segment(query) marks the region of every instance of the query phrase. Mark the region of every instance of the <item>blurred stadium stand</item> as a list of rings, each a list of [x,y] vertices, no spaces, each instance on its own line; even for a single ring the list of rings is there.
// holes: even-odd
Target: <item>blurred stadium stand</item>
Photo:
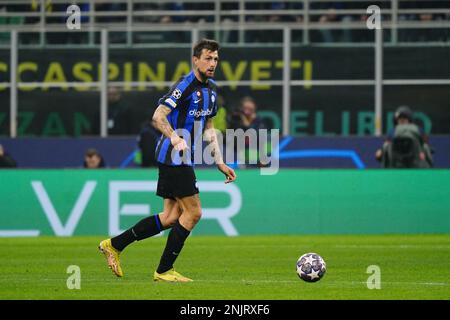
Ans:
[[[231,43],[278,42],[271,32],[266,32],[267,27],[288,26],[301,31],[298,36],[303,43],[341,43],[372,42],[373,38],[366,28],[365,21],[367,17],[366,8],[370,5],[377,5],[381,8],[384,28],[391,30],[386,35],[385,41],[395,44],[407,42],[450,42],[450,2],[445,0],[432,1],[424,0],[420,1],[402,0],[361,1],[345,0],[335,1],[313,0],[269,1],[265,0],[203,1],[198,0],[178,1],[128,0],[82,0],[75,3],[80,6],[82,22],[89,32],[77,37],[57,36],[67,18],[66,9],[72,2],[61,0],[1,0],[0,5],[0,24],[3,31],[15,29],[25,34],[20,38],[22,44],[42,46],[78,43],[92,45],[100,41],[93,33],[95,29],[104,28],[117,33],[113,38],[113,43],[130,45],[137,44],[190,44],[190,32],[193,27],[204,27],[217,31],[207,31],[206,36],[213,37],[223,43]],[[226,30],[230,26],[236,25],[257,28],[253,31],[246,31],[242,28],[236,31]],[[9,38],[8,33],[3,32],[1,38],[4,45]]]

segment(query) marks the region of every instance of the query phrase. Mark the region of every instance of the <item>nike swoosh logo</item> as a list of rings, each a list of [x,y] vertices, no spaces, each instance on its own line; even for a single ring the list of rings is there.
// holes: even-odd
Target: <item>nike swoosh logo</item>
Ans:
[[[200,100],[194,100],[194,103],[197,103],[201,101],[203,99],[198,99]]]

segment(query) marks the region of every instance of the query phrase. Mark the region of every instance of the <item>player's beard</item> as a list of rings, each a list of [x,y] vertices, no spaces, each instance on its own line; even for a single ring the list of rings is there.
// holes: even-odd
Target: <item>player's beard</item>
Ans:
[[[206,72],[202,72],[199,68],[198,71],[198,72],[201,78],[202,78],[202,82],[204,82],[208,80],[210,78],[211,78],[213,77],[207,76]]]

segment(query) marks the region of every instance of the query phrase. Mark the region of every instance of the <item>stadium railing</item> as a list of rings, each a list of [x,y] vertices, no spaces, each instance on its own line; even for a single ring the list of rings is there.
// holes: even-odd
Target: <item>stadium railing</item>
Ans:
[[[94,45],[99,43],[99,39],[94,35],[95,31],[106,27],[109,31],[119,33],[116,44],[127,45],[143,44],[158,45],[168,42],[165,34],[176,31],[184,33],[183,42],[174,41],[175,45],[190,45],[189,31],[194,30],[205,31],[214,29],[214,37],[222,42],[229,42],[243,43],[261,41],[257,33],[248,33],[248,27],[265,29],[269,25],[278,28],[288,27],[299,33],[300,44],[319,43],[329,43],[350,44],[356,42],[372,42],[366,27],[367,7],[373,4],[380,6],[383,27],[386,31],[385,40],[392,44],[416,42],[436,43],[450,42],[450,4],[446,1],[381,0],[377,1],[362,0],[358,1],[342,0],[338,1],[322,0],[288,0],[279,2],[266,0],[219,0],[211,1],[189,0],[177,2],[142,0],[122,0],[97,2],[93,0],[76,1],[81,11],[82,32],[88,34],[81,44]],[[0,4],[0,23],[4,32],[15,30],[27,34],[20,43],[36,46],[69,44],[62,39],[60,43],[49,42],[46,35],[50,32],[57,33],[67,31],[64,26],[68,16],[67,12],[68,2],[63,0],[2,0]],[[238,26],[236,37],[230,37],[226,31]],[[333,36],[332,31],[346,31],[343,35]],[[263,42],[280,42],[265,38]],[[421,36],[416,34],[432,29]],[[364,32],[355,36],[356,30]],[[8,41],[3,41],[3,45],[7,45]],[[4,40],[8,38],[3,32]]]

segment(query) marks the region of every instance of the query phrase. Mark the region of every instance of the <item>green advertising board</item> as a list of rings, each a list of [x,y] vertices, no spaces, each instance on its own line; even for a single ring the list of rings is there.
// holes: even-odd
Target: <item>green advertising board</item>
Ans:
[[[450,170],[305,170],[283,169],[274,175],[260,175],[260,170],[238,170],[237,183],[225,184],[222,174],[216,170],[198,170],[197,175],[204,216],[193,233],[231,236],[257,234],[352,234],[421,233],[450,233]],[[157,170],[91,170],[76,169],[72,170],[5,170],[0,172],[0,236],[26,236],[49,235],[67,236],[78,235],[114,235],[131,226],[143,217],[162,211],[162,199],[156,196]]]

